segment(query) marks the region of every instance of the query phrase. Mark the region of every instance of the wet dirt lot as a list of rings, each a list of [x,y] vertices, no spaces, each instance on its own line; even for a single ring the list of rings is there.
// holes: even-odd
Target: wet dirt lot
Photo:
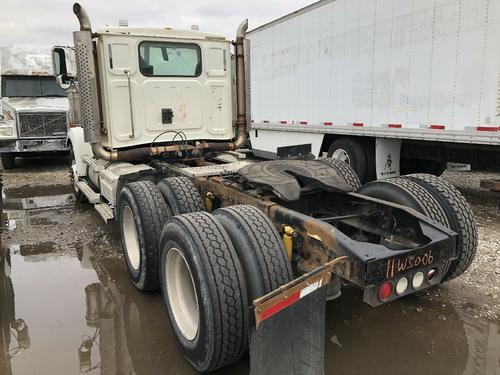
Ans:
[[[159,293],[139,293],[130,282],[122,259],[116,225],[106,225],[89,205],[75,204],[65,163],[34,159],[23,162],[17,170],[4,172],[4,211],[6,218],[0,253],[0,375],[47,374],[191,374],[195,373],[179,352],[168,322]],[[340,298],[327,304],[326,374],[500,374],[500,196],[478,189],[479,179],[488,176],[476,173],[463,174],[453,173],[444,176],[462,190],[473,205],[480,231],[479,253],[473,265],[463,277],[423,293],[377,308],[364,305],[360,290],[347,287]],[[238,364],[218,373],[227,374],[248,374],[248,359],[244,358]]]

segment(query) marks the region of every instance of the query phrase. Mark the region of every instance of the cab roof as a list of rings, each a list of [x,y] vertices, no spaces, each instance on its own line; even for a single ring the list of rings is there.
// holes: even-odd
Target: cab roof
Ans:
[[[185,30],[166,28],[155,28],[119,26],[107,26],[97,30],[97,33],[103,35],[122,35],[137,36],[150,37],[165,38],[180,39],[203,40],[210,40],[229,41],[225,36],[218,34],[208,33],[192,30]]]

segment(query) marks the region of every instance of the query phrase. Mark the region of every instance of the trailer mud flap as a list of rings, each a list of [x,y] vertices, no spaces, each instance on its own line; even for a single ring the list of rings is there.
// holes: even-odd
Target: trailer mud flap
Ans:
[[[325,316],[327,288],[321,287],[315,291],[309,294],[292,305],[261,322],[257,329],[255,325],[250,332],[250,375],[273,375],[277,374],[298,375],[324,375],[325,337]]]

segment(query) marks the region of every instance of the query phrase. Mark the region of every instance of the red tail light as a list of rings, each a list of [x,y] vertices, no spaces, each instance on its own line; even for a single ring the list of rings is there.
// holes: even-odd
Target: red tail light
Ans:
[[[386,282],[380,285],[378,292],[378,296],[380,300],[382,302],[388,299],[391,295],[393,287],[391,283],[390,282]]]

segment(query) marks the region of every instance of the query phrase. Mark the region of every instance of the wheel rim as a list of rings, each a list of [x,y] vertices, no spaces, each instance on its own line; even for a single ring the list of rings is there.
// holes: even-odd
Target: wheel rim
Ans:
[[[346,163],[346,164],[350,165],[350,159],[348,154],[345,150],[341,149],[338,149],[333,152],[332,157],[334,159],[339,160]]]
[[[139,269],[140,261],[140,248],[138,236],[137,229],[132,211],[128,205],[123,207],[122,222],[122,227],[124,239],[124,245],[127,257],[130,264],[133,269],[137,271]]]
[[[171,248],[167,254],[165,268],[165,279],[168,299],[171,311],[176,324],[184,337],[189,341],[193,341],[198,332],[199,326],[199,313],[198,300],[191,271],[182,253],[177,248]]]

